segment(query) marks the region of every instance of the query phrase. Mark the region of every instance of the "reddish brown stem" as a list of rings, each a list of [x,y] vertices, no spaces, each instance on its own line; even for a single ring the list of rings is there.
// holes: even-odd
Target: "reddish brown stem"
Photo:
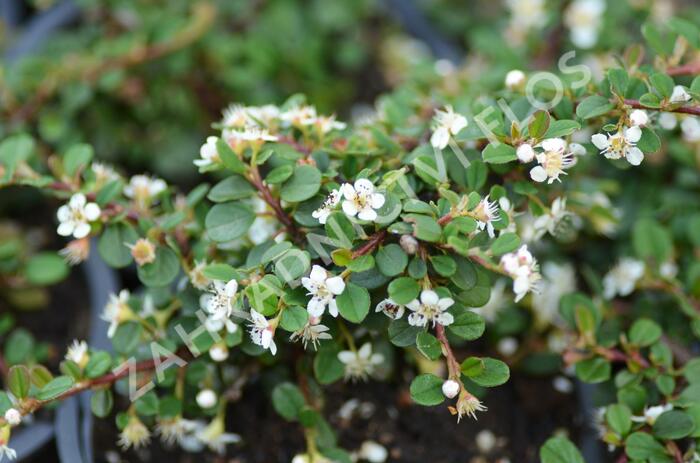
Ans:
[[[700,61],[694,62],[674,67],[671,67],[666,70],[666,73],[671,76],[686,75],[695,75],[700,74]]]
[[[655,110],[669,112],[682,113],[687,114],[696,115],[700,116],[700,106],[680,107],[672,109],[662,109],[650,107],[642,104],[638,100],[630,99],[625,99],[624,103],[634,108],[639,109]]]
[[[435,330],[437,339],[439,340],[442,345],[446,358],[450,378],[458,380],[460,376],[460,365],[455,356],[452,350],[446,335],[444,326],[440,324],[437,324]]]
[[[387,234],[387,230],[380,230],[380,231],[371,236],[363,245],[353,252],[351,258],[355,259],[361,256],[371,253],[375,249],[382,243],[385,238]]]
[[[278,199],[273,196],[269,188],[264,183],[256,166],[251,166],[249,180],[256,188],[259,192],[262,198],[273,210],[277,218],[285,227],[287,231],[294,240],[297,241],[301,238],[292,219],[283,209]]]

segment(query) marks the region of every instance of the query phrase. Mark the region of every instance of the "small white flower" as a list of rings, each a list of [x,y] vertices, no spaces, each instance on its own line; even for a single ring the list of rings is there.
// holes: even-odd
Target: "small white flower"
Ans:
[[[633,126],[620,131],[612,135],[599,133],[592,136],[591,141],[601,152],[607,159],[619,159],[623,157],[632,165],[636,166],[641,164],[644,158],[644,154],[635,144],[640,140],[642,133],[641,129],[637,126]]]
[[[151,434],[147,427],[140,421],[136,415],[131,415],[127,424],[120,434],[118,444],[124,451],[131,447],[136,448],[140,448],[145,446],[150,442]]]
[[[553,202],[548,212],[537,217],[534,223],[535,231],[535,235],[537,238],[542,237],[546,232],[553,236],[556,236],[558,228],[563,221],[575,217],[574,214],[566,210],[566,198],[561,197],[557,197]]]
[[[235,279],[225,283],[222,281],[217,280],[212,283],[208,293],[201,296],[200,303],[213,320],[222,320],[230,317],[233,309],[233,305],[238,289],[238,283]]]
[[[275,355],[277,350],[273,337],[274,335],[275,327],[271,326],[268,320],[261,314],[254,309],[250,309],[250,315],[251,319],[250,332],[251,339],[253,343],[262,347],[265,349],[269,349],[273,356]]]
[[[376,220],[377,216],[376,210],[381,208],[385,202],[385,196],[381,193],[375,192],[375,188],[371,181],[363,178],[358,180],[352,185],[348,183],[343,184],[340,188],[340,192],[344,199],[342,202],[342,208],[346,215],[352,217],[357,216],[360,220],[371,221]]]
[[[309,277],[302,277],[302,284],[308,291],[308,295],[312,296],[307,305],[307,310],[312,317],[321,317],[328,306],[329,313],[334,317],[337,317],[338,313],[337,303],[335,298],[343,292],[345,288],[345,283],[342,277],[330,275],[324,268],[318,265],[314,265],[310,273]]]
[[[84,194],[80,193],[76,193],[71,198],[68,203],[60,207],[57,212],[57,217],[60,223],[56,232],[62,236],[72,236],[77,239],[85,238],[91,230],[90,222],[95,221],[100,218],[101,212],[100,208],[96,203],[92,202],[88,203]]]
[[[640,423],[645,423],[649,425],[653,425],[661,414],[662,414],[673,409],[673,405],[669,403],[668,404],[649,407],[644,407],[644,416],[632,416],[631,419],[632,421]]]
[[[193,433],[203,427],[203,422],[185,419],[179,416],[174,418],[164,419],[160,419],[156,427],[156,431],[165,445],[169,447],[176,443],[190,451],[188,443],[194,438]]]
[[[532,296],[532,306],[534,310],[534,315],[537,327],[544,327],[553,322],[559,314],[559,303],[562,297],[576,290],[576,281],[574,267],[568,263],[558,264],[550,261],[545,263],[542,267],[542,272],[543,278],[539,287],[539,291]]]
[[[366,441],[362,443],[362,444],[358,453],[359,458],[366,461],[370,463],[383,463],[387,460],[388,456],[388,452],[385,447],[374,441]]]
[[[488,195],[481,200],[472,212],[472,216],[477,220],[477,227],[480,231],[486,229],[490,238],[493,238],[495,235],[493,223],[501,220],[499,213],[499,207],[495,201],[489,202],[489,197]]]
[[[242,440],[239,435],[232,433],[224,433],[225,429],[223,420],[219,415],[207,426],[197,431],[196,435],[198,439],[213,451],[221,455],[224,454],[226,445],[234,443],[238,443]]]
[[[67,350],[65,357],[66,360],[69,360],[75,363],[81,368],[85,367],[89,359],[88,350],[89,348],[87,343],[83,341],[74,340],[70,347]]]
[[[196,399],[197,404],[203,409],[207,409],[212,408],[217,404],[218,400],[216,393],[210,389],[203,389],[197,394]]]
[[[534,149],[531,144],[526,143],[522,143],[516,150],[516,155],[521,162],[526,163],[530,162],[534,159],[536,154]]]
[[[220,159],[216,145],[218,140],[218,138],[214,136],[211,136],[206,139],[206,143],[201,146],[200,151],[200,155],[201,159],[197,159],[193,161],[194,165],[200,167],[204,167],[215,164],[220,161]]]
[[[544,139],[541,144],[544,151],[536,154],[536,158],[539,165],[530,170],[530,175],[533,180],[539,182],[543,182],[547,181],[550,184],[555,181],[560,181],[560,175],[567,175],[564,170],[573,166],[575,162],[573,154],[567,150],[567,145],[564,139],[558,138]]]
[[[681,123],[681,128],[683,135],[684,140],[693,143],[700,142],[700,120],[696,117],[689,116],[684,119]]]
[[[646,111],[640,109],[636,109],[631,112],[629,116],[630,122],[633,126],[646,126],[650,120]]]
[[[526,79],[526,75],[523,71],[516,69],[510,71],[506,74],[505,81],[505,86],[509,89],[513,90],[518,88],[524,85]]]
[[[685,87],[680,85],[676,85],[673,89],[670,99],[669,98],[670,103],[685,103],[691,100],[691,95],[687,91]]]
[[[440,298],[436,292],[432,290],[426,289],[420,293],[420,301],[416,298],[405,306],[413,312],[408,317],[409,325],[422,327],[431,322],[433,327],[437,324],[447,326],[453,323],[454,319],[453,315],[446,311],[455,303],[453,299],[448,297]]]
[[[118,295],[110,294],[108,302],[101,316],[102,319],[110,323],[108,330],[108,337],[112,338],[116,332],[119,324],[131,318],[133,313],[128,304],[130,293],[127,289],[122,289]]]
[[[676,115],[672,113],[668,112],[662,112],[658,118],[658,122],[661,127],[666,130],[672,130],[676,128],[678,121]]]
[[[281,119],[286,125],[290,125],[299,128],[305,126],[314,124],[317,118],[317,113],[315,107],[306,105],[297,105],[279,115]]]
[[[309,321],[302,329],[295,332],[290,336],[290,340],[294,342],[301,339],[305,349],[310,342],[316,350],[321,340],[327,340],[332,339],[332,335],[326,331],[330,330],[327,326],[320,324],[320,318],[316,317],[310,317]]]
[[[467,119],[460,114],[454,112],[452,106],[448,105],[444,111],[436,109],[433,121],[434,128],[430,140],[432,146],[438,149],[443,149],[448,145],[450,138],[455,136],[468,125]]]
[[[376,353],[372,354],[372,344],[366,343],[357,351],[342,351],[338,353],[338,358],[345,366],[345,378],[354,380],[359,379],[366,380],[369,376],[373,374],[375,367],[381,364],[384,360],[383,355]]]
[[[447,379],[449,380],[444,381],[442,385],[442,391],[445,396],[450,399],[455,397],[460,393],[461,387],[458,382],[451,379]]]
[[[397,303],[391,299],[387,298],[378,303],[376,307],[375,312],[383,312],[385,315],[393,320],[401,319],[406,309],[403,305]]]
[[[538,266],[537,262],[527,248],[527,245],[522,245],[517,252],[505,254],[501,258],[501,265],[504,269],[513,279],[513,291],[516,295],[515,302],[519,302],[528,292],[532,291],[537,292],[539,281],[541,277],[538,270]]]
[[[153,199],[167,189],[167,185],[164,180],[144,175],[136,175],[130,178],[129,184],[124,187],[124,194],[129,198],[134,199],[142,206],[148,205]]]
[[[634,291],[637,281],[642,278],[645,272],[645,266],[644,262],[630,258],[622,258],[616,266],[606,274],[603,280],[604,296],[607,299],[612,299],[615,295],[626,296],[630,294]]]
[[[597,41],[601,24],[601,18],[606,6],[604,0],[574,0],[567,9],[564,16],[564,21],[569,28],[571,41],[579,48],[588,49],[593,47]]]
[[[318,116],[314,122],[314,125],[321,134],[326,134],[334,130],[343,130],[348,126],[344,123],[336,120],[335,114],[330,116]]]
[[[22,420],[22,415],[17,409],[13,408],[9,408],[4,414],[4,418],[10,426],[16,426],[20,424]]]
[[[112,166],[103,163],[97,162],[92,162],[91,168],[95,176],[95,182],[99,185],[105,184],[110,181],[118,179],[119,175]]]
[[[325,224],[330,214],[334,211],[341,199],[341,194],[339,190],[332,190],[322,205],[316,210],[312,212],[312,217],[317,218],[320,224]]]

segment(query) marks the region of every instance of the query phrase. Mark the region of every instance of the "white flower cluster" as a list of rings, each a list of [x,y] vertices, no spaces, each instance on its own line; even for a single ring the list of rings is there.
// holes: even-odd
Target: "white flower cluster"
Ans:
[[[570,38],[574,45],[580,48],[587,49],[591,48],[596,44],[602,23],[601,19],[606,8],[605,0],[574,0],[567,8],[564,15],[564,21],[570,32]]]
[[[239,155],[247,146],[258,150],[265,142],[272,142],[279,141],[278,129],[282,127],[292,127],[305,131],[310,127],[321,136],[325,135],[334,130],[342,130],[346,127],[345,123],[337,121],[334,115],[328,116],[318,115],[316,110],[313,106],[301,105],[295,105],[284,111],[274,105],[254,106],[245,106],[237,104],[232,104],[223,113],[221,138]],[[217,148],[219,138],[210,135],[200,149],[200,158],[192,162],[201,169],[221,163],[220,155]]]
[[[538,269],[538,264],[536,260],[529,251],[526,245],[522,245],[516,252],[503,255],[501,259],[501,265],[504,270],[513,280],[513,291],[516,295],[515,302],[519,301],[530,291],[537,292],[539,283],[541,276]]]
[[[530,169],[530,176],[534,181],[552,183],[560,180],[560,175],[566,175],[565,171],[574,165],[576,161],[576,156],[585,154],[585,148],[579,144],[575,143],[568,144],[563,138],[551,138],[544,140],[539,144],[534,147],[528,143],[524,143],[518,146],[516,154],[519,160],[523,163],[528,163],[536,159],[538,165]],[[541,151],[536,151],[535,148],[541,148]]]
[[[330,215],[340,203],[343,211],[347,216],[352,217],[357,216],[358,219],[366,221],[375,221],[379,215],[375,212],[385,204],[385,197],[382,193],[376,192],[375,187],[371,181],[365,178],[356,180],[354,184],[343,183],[338,190],[333,190],[321,206],[311,214],[314,218],[318,219],[320,224],[325,224]]]
[[[603,280],[603,294],[606,299],[611,299],[618,295],[623,297],[631,294],[634,290],[637,282],[644,276],[645,270],[645,266],[644,262],[630,258],[622,258],[605,276]]]

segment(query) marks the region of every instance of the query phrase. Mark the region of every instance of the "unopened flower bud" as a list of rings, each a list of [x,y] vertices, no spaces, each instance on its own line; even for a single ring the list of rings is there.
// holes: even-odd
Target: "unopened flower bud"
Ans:
[[[209,351],[210,358],[216,362],[223,362],[228,358],[229,354],[228,348],[223,344],[214,344]]]
[[[409,235],[402,235],[400,239],[400,244],[403,250],[409,255],[415,254],[418,250],[418,242],[413,236]]]
[[[142,266],[146,264],[151,263],[155,261],[155,246],[148,240],[143,238],[139,238],[133,245],[129,245],[131,250],[131,254],[135,261],[136,261],[137,265]]]
[[[211,408],[215,406],[217,402],[217,397],[214,391],[210,389],[204,389],[197,394],[196,399],[197,404],[202,408],[205,409]]]
[[[519,146],[516,151],[516,155],[521,162],[525,163],[529,162],[533,160],[535,156],[535,152],[533,148],[530,144],[524,143]]]
[[[631,112],[629,116],[630,121],[633,126],[645,126],[649,123],[649,118],[646,111],[637,109]]]
[[[12,426],[16,426],[20,424],[22,420],[22,415],[18,410],[14,408],[10,408],[5,412],[4,417],[8,424]]]
[[[456,397],[459,392],[461,387],[458,382],[450,379],[444,382],[442,386],[442,391],[444,395],[448,398],[452,398]]]
[[[520,87],[524,85],[526,77],[523,71],[515,69],[508,72],[505,78],[505,84],[507,88],[512,90]]]
[[[362,445],[360,449],[359,454],[360,458],[367,461],[371,463],[384,463],[388,457],[388,453],[386,448],[376,442],[372,441],[365,441]]]

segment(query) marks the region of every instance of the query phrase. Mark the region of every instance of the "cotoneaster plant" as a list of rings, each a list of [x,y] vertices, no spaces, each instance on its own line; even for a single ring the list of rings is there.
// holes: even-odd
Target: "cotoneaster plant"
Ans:
[[[210,450],[221,453],[241,439],[225,429],[227,406],[253,376],[274,367],[283,371],[269,398],[281,416],[304,427],[307,450],[293,462],[352,461],[353,455],[340,447],[323,413],[322,386],[335,382],[390,378],[397,348],[415,360],[418,372],[409,386],[412,400],[427,407],[444,404],[458,421],[488,413],[489,397],[485,389],[503,384],[510,376],[504,360],[464,354],[485,331],[485,318],[498,319],[498,300],[533,310],[535,335],[582,381],[601,384],[600,434],[617,461],[696,461],[695,439],[700,435],[700,364],[691,352],[700,334],[699,270],[698,129],[700,81],[695,61],[700,33],[696,28],[650,35],[655,57],[644,60],[641,47],[631,47],[601,81],[592,82],[569,66],[554,76],[562,88],[536,84],[536,76],[522,71],[504,75],[498,85],[458,71],[402,87],[380,99],[374,115],[347,126],[294,96],[281,106],[230,106],[214,134],[205,140],[194,165],[215,184],[203,183],[185,195],[153,175],[121,176],[119,169],[93,162],[92,148],[79,144],[46,160],[36,155],[30,135],[16,134],[0,145],[2,184],[33,186],[62,201],[56,215],[57,233],[69,239],[63,254],[75,265],[95,251],[115,269],[135,265],[143,290],[112,295],[103,315],[115,352],[98,351],[76,340],[55,376],[39,364],[14,364],[7,374],[7,392],[0,395],[0,450],[11,458],[11,430],[42,407],[85,390],[93,389],[93,412],[107,417],[115,402],[112,385],[122,379],[129,404],[116,415],[123,449],[146,446],[154,436],[190,451]],[[544,462],[581,462],[582,457],[566,437],[553,437],[540,450]],[[381,462],[382,449],[371,442],[353,456]],[[443,364],[442,375],[420,371],[418,356]],[[681,136],[667,118],[681,118]]]

